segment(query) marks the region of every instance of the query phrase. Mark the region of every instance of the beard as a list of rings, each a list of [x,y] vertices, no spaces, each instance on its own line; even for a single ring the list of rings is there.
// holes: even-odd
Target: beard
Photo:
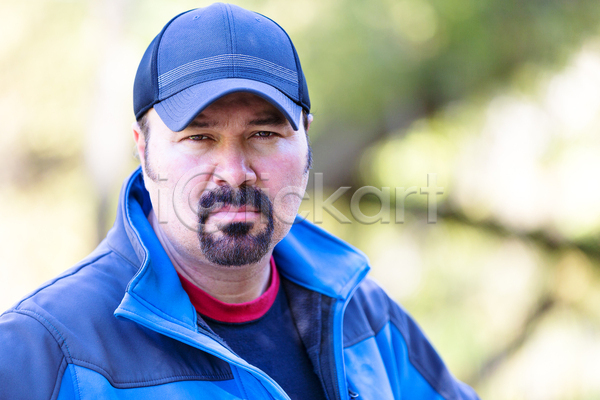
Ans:
[[[199,201],[199,209],[198,216],[199,220],[198,237],[204,256],[211,262],[219,265],[230,266],[237,266],[246,265],[258,262],[266,255],[269,250],[274,228],[273,213],[273,207],[269,197],[256,187],[242,186],[236,190],[229,186],[221,186],[213,190],[204,192]],[[244,206],[251,206],[260,212],[262,220],[266,219],[266,226],[259,233],[251,234],[255,222],[233,222],[220,225],[216,232],[208,231],[206,223],[211,212],[225,206],[239,207]]]

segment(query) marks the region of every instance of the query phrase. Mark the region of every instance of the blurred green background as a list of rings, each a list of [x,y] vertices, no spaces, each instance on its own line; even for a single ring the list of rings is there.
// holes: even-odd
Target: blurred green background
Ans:
[[[344,225],[325,212],[319,224],[366,252],[373,265],[373,275],[419,322],[456,376],[474,386],[485,399],[600,399],[600,23],[600,2],[594,0],[325,0],[241,0],[236,3],[277,20],[295,41],[309,85],[315,119],[310,131],[316,161],[311,175],[322,171],[326,197],[342,186],[352,187],[333,204],[351,221]],[[174,14],[209,2],[181,0],[4,0],[0,1],[0,309],[6,309],[20,297],[87,255],[112,225],[120,183],[136,165],[131,136],[132,84],[137,64],[150,40]],[[351,196],[362,186],[391,189],[391,222],[359,223],[350,212]],[[427,174],[434,174],[444,193],[438,197],[437,222],[427,223],[427,197],[418,190],[427,185]],[[381,205],[376,196],[366,195],[359,204],[363,215],[377,215]],[[301,208],[314,220],[315,182],[310,181],[308,199]],[[402,201],[393,195],[413,187],[418,191]]]

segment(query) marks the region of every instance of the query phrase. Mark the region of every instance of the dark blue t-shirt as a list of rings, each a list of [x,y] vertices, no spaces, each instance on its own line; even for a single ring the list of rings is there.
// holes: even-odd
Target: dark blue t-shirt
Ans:
[[[213,331],[222,338],[233,351],[249,363],[259,368],[273,378],[293,400],[313,400],[326,399],[322,386],[295,326],[284,289],[280,286],[275,301],[269,310],[260,318],[249,322],[239,323],[232,323],[222,322],[203,316],[203,318]]]

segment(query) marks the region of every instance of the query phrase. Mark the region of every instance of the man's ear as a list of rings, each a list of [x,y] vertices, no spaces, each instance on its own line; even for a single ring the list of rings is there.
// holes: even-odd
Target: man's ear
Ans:
[[[307,124],[306,131],[307,133],[313,120],[313,115],[309,113],[307,116]]]
[[[135,147],[138,155],[140,159],[142,165],[144,165],[145,157],[145,151],[146,143],[144,135],[137,121],[134,121],[132,124],[133,138],[135,142]]]

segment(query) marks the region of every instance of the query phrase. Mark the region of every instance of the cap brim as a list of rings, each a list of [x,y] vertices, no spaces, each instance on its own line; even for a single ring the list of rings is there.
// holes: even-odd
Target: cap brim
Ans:
[[[184,130],[198,114],[216,100],[228,94],[238,92],[248,92],[259,96],[268,101],[280,111],[290,123],[294,130],[298,130],[302,107],[297,104],[284,94],[274,87],[264,83],[252,80],[236,78],[228,78],[204,82],[190,87],[158,103],[154,107],[160,117],[167,127],[176,132]]]

